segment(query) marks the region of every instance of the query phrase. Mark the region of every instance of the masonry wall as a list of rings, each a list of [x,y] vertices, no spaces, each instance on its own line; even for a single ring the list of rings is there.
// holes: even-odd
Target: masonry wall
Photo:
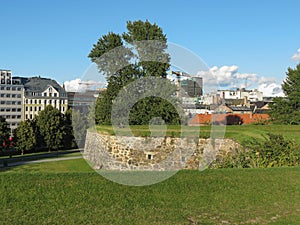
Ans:
[[[183,138],[161,137],[142,137],[112,136],[88,131],[84,151],[84,158],[90,162],[96,168],[110,170],[168,170],[191,169],[197,169],[202,166],[205,166],[219,156],[222,156],[233,153],[237,149],[242,147],[239,144],[230,139],[214,139]]]

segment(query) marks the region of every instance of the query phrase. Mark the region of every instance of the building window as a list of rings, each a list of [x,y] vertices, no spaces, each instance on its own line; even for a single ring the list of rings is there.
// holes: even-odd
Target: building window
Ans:
[[[37,100],[33,100],[35,101],[35,104],[37,104]]]
[[[25,117],[26,117],[27,120],[28,118],[28,114],[27,113]]]
[[[6,87],[6,90],[10,90],[10,87]]]
[[[34,111],[37,111],[37,107],[34,107]]]
[[[45,98],[47,95],[47,93],[44,93]]]
[[[51,87],[48,89],[50,94],[51,92],[52,94],[52,88]]]
[[[30,107],[30,111],[32,111],[32,107]]]
[[[31,113],[30,115],[30,119],[34,118],[33,117]]]
[[[54,93],[54,97],[57,97],[57,93]]]
[[[26,111],[28,111],[28,107],[26,105],[25,110]]]

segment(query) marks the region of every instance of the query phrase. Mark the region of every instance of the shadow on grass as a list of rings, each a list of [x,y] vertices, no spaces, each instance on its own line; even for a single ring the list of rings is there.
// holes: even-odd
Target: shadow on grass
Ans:
[[[26,155],[14,157],[0,159],[0,172],[8,171],[9,170],[17,166],[19,166],[27,164],[32,163],[35,161],[39,160],[54,159],[59,159],[72,155],[72,154],[81,152],[82,149],[72,149],[74,150],[58,151],[45,153],[41,153]]]

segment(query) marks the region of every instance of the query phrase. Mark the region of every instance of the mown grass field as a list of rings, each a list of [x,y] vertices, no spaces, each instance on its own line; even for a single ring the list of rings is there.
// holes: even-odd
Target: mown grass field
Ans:
[[[117,184],[105,179],[92,170],[83,159],[71,160],[27,165],[3,169],[0,174],[0,209],[1,213],[0,224],[136,224],[269,224],[300,224],[300,168],[239,169],[225,169],[198,171],[181,171],[169,179],[160,183],[149,186],[133,187]]]
[[[184,131],[184,136],[193,136],[197,135],[200,137],[210,137],[212,134],[216,137],[220,137],[231,138],[236,140],[242,142],[250,138],[254,138],[258,140],[263,140],[267,133],[281,134],[285,137],[289,139],[293,139],[300,144],[300,125],[277,125],[273,124],[269,125],[241,125],[219,126],[203,126],[199,127],[187,126],[167,126],[166,136],[181,137],[183,129]],[[109,134],[115,134],[116,130],[118,135],[131,135],[130,131],[136,136],[151,136],[151,131],[149,130],[149,126],[134,126],[122,128],[117,128],[115,130],[110,126],[97,126],[96,128],[98,132]],[[156,129],[158,130],[163,129],[159,125]],[[155,127],[151,128],[155,131]]]

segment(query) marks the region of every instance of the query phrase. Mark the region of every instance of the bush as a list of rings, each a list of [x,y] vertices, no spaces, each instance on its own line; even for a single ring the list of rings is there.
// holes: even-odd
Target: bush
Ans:
[[[216,161],[212,165],[213,168],[258,168],[275,167],[292,166],[296,166],[300,164],[300,154],[299,145],[294,142],[296,141],[285,139],[282,135],[274,134],[269,133],[267,138],[263,142],[259,142],[255,139],[251,139],[243,143],[244,149],[240,150],[236,150],[234,154],[228,154],[223,157],[217,157]]]

